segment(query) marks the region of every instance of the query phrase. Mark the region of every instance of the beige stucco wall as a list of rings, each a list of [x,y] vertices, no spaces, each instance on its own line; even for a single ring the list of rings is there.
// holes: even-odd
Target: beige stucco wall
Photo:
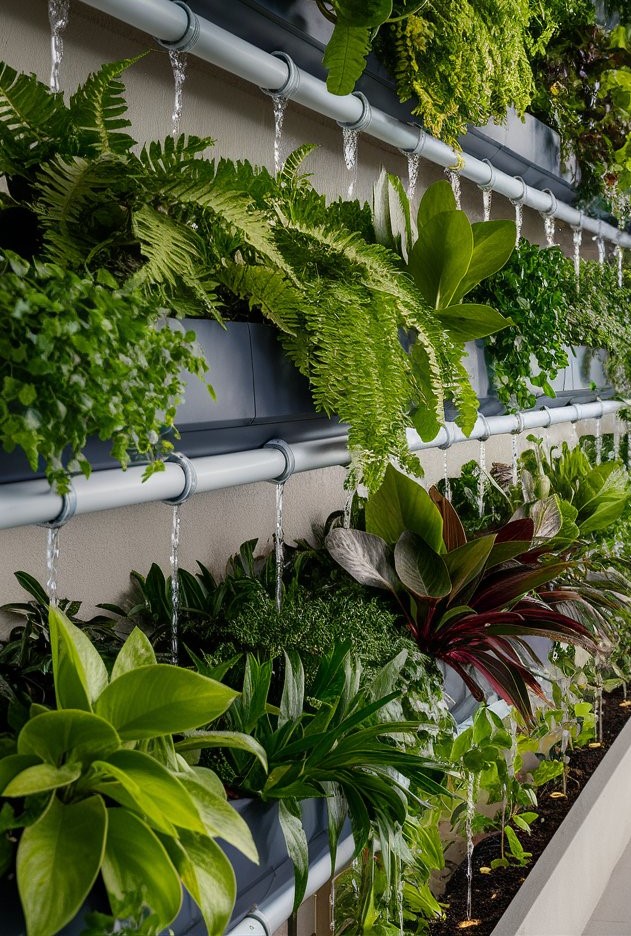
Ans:
[[[145,572],[153,560],[168,568],[170,516],[168,507],[158,504],[117,510],[76,518],[61,532],[60,594],[82,599],[89,607],[98,601],[117,601],[128,588],[130,568]],[[271,102],[257,89],[191,57],[185,89],[182,131],[215,137],[217,156],[244,158],[273,167],[273,114]],[[270,484],[259,484],[196,497],[183,508],[181,565],[192,569],[197,558],[219,570],[242,541],[256,536],[264,543],[270,540],[274,522],[274,490]],[[62,88],[67,93],[103,62],[132,56],[152,46],[151,40],[73,0],[61,73]],[[156,48],[125,74],[133,134],[138,141],[165,136],[169,132],[174,91],[168,54]],[[0,7],[0,57],[19,70],[32,71],[47,82],[49,70],[49,33],[45,0],[2,0]],[[331,198],[346,194],[350,178],[343,162],[341,131],[334,123],[290,104],[286,115],[283,142],[286,151],[306,141],[319,144],[308,165],[317,187]],[[313,524],[344,504],[343,468],[310,472],[291,478],[287,485],[285,519],[287,540],[308,534]],[[20,597],[12,572],[23,568],[43,580],[45,576],[46,532],[38,527],[0,532],[0,603]],[[364,138],[360,139],[357,195],[367,200],[381,166],[403,175],[406,171],[405,157],[394,150]],[[482,202],[478,188],[463,181],[463,206],[473,220],[481,218]],[[448,454],[450,471],[479,453],[477,442],[454,447]],[[486,460],[510,460],[510,437],[489,440]],[[443,452],[429,452],[422,459],[429,481],[443,475]],[[544,238],[541,217],[527,210],[524,220],[524,234],[534,241]],[[418,193],[442,174],[436,166],[422,161]],[[513,217],[513,208],[505,199],[494,198],[493,217]],[[567,247],[571,238],[561,229],[557,239]],[[555,437],[574,432],[568,428],[555,433]]]

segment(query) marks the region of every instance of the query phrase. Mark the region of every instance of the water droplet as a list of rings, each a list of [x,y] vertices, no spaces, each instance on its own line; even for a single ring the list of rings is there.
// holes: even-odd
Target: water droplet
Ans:
[[[461,184],[460,173],[456,170],[452,168],[446,168],[445,173],[451,185],[457,209],[461,210]]]
[[[604,265],[606,258],[606,246],[604,238],[597,236],[594,239],[596,242],[598,254],[598,262],[601,266]]]
[[[413,199],[418,181],[421,155],[417,153],[408,153],[407,156],[408,182],[408,188],[407,193],[409,199]]]
[[[49,527],[47,531],[47,575],[46,590],[51,606],[57,606],[58,602],[58,577],[59,541],[60,527]]]
[[[623,288],[623,249],[620,244],[615,246],[614,253],[616,258],[617,264],[617,277],[618,287]]]
[[[479,461],[478,484],[478,514],[481,519],[484,515],[486,482],[486,440],[480,440],[479,447]]]
[[[275,529],[274,538],[276,579],[275,586],[275,598],[276,610],[280,613],[282,602],[284,559],[283,504],[284,482],[276,483]]]
[[[176,666],[179,658],[179,552],[181,519],[180,504],[172,506],[172,519],[170,553],[171,591],[171,602],[172,606],[171,617],[171,661]]]
[[[275,175],[279,174],[283,166],[282,151],[282,136],[284,119],[288,103],[288,98],[280,95],[272,95],[272,99],[274,111],[274,163]]]
[[[485,222],[491,220],[491,212],[493,192],[490,188],[485,188],[482,190],[483,204],[483,219]]]
[[[51,91],[56,92],[60,91],[60,69],[63,57],[63,34],[68,25],[70,10],[70,0],[48,0],[48,14],[51,32],[51,68],[49,85]]]
[[[556,222],[554,216],[548,214],[542,215],[544,223],[545,238],[547,247],[551,247],[555,245],[555,238]]]
[[[573,257],[575,277],[577,293],[579,291],[580,277],[580,272],[581,250],[583,233],[581,228],[573,228]]]
[[[601,418],[597,417],[595,421],[595,454],[596,464],[599,465],[602,463],[602,441]]]
[[[169,57],[173,74],[174,84],[174,102],[172,116],[172,135],[175,139],[180,133],[180,127],[183,110],[183,90],[185,81],[188,62],[188,57],[186,53],[174,50],[169,50]]]
[[[352,173],[351,180],[349,184],[347,194],[349,199],[353,198],[357,180],[358,166],[358,141],[359,131],[343,126],[343,154],[346,167],[348,171]]]
[[[443,468],[444,490],[444,496],[447,500],[451,501],[452,494],[449,474],[448,465],[448,451],[446,448],[443,453]]]

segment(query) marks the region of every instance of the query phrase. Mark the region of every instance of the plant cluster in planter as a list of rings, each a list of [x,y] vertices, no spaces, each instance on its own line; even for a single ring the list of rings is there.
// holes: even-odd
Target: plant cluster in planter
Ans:
[[[20,856],[59,810],[94,808],[114,817],[101,864],[85,862],[84,886],[70,894],[61,870],[53,879],[60,896],[51,904],[65,921],[79,909],[100,867],[111,900],[105,919],[138,920],[153,933],[178,911],[181,880],[205,914],[216,913],[210,932],[220,934],[232,904],[228,869],[220,910],[204,904],[208,875],[195,881],[184,857],[204,833],[212,842],[188,856],[201,875],[218,831],[208,806],[232,813],[223,789],[276,805],[295,873],[297,903],[304,889],[309,863],[302,802],[311,796],[327,801],[332,852],[348,814],[359,859],[338,883],[337,932],[398,931],[402,913],[406,929],[420,933],[442,911],[430,879],[446,872],[467,833],[497,842],[491,868],[522,867],[529,861],[528,833],[536,819],[538,790],[564,786],[570,748],[590,743],[598,727],[591,704],[603,683],[608,689],[629,680],[630,584],[621,559],[630,546],[613,540],[612,526],[629,512],[629,478],[606,444],[604,463],[594,466],[581,448],[547,454],[538,444],[521,455],[521,486],[512,486],[498,468],[497,500],[486,531],[465,532],[467,501],[453,479],[454,504],[389,467],[381,489],[353,511],[353,526],[346,530],[335,516],[313,546],[303,542],[286,552],[283,610],[275,612],[273,561],[254,556],[255,543],[245,543],[219,582],[201,565],[196,575],[179,571],[181,639],[198,673],[159,663],[142,627],[160,650],[172,618],[171,584],[155,565],[146,578],[135,572],[136,599],[128,610],[105,604],[106,615],[84,622],[76,602],[50,612],[50,632],[46,624],[47,598],[35,581],[21,572],[20,581],[34,600],[7,607],[24,618],[0,650],[0,685],[5,698],[0,769],[5,883],[11,880],[16,845],[18,882],[31,934],[53,932],[37,921]],[[148,832],[137,835],[158,842],[170,861],[169,888],[158,897],[121,863],[113,869],[117,815],[140,812]],[[505,703],[502,716],[483,705],[457,735],[441,687],[439,661],[455,669],[479,699],[494,689]],[[152,711],[154,692],[144,692],[141,708],[133,681],[157,682],[174,689],[168,723]],[[552,640],[552,700],[543,698],[542,665],[529,638],[543,636]],[[160,813],[169,785],[183,784],[195,805],[187,816]],[[71,740],[86,719],[109,735],[111,750]],[[28,738],[45,719],[70,725],[58,750],[52,727],[36,750]],[[136,625],[123,647],[113,624]],[[235,843],[249,853],[243,826],[235,819]],[[195,680],[195,703],[183,700]],[[465,801],[481,806],[474,816]]]
[[[0,174],[6,178],[10,195],[2,197],[3,257],[18,253],[34,265],[24,285],[15,276],[7,281],[14,332],[0,359],[10,415],[2,440],[4,448],[23,447],[32,463],[43,456],[49,479],[64,487],[66,469],[89,468],[80,451],[89,431],[114,439],[114,454],[125,463],[127,443],[145,455],[159,445],[160,413],[165,426],[171,426],[181,389],[180,366],[201,374],[202,366],[189,345],[191,334],[171,339],[154,328],[159,312],[227,318],[264,316],[277,327],[286,353],[310,382],[317,407],[349,423],[354,477],[376,490],[390,457],[418,471],[418,463],[408,452],[405,429],[413,424],[424,438],[434,437],[443,419],[443,399],[455,400],[465,432],[475,420],[476,400],[461,362],[463,341],[505,325],[500,315],[480,323],[459,319],[457,329],[451,327],[463,289],[451,295],[452,309],[443,309],[403,270],[394,255],[375,242],[370,213],[354,202],[327,204],[299,171],[310,146],[291,154],[278,178],[247,163],[206,158],[212,139],[181,136],[147,144],[136,154],[129,132],[121,76],[134,59],[101,67],[66,102],[31,76],[20,75],[6,64],[0,67],[0,138],[3,144]],[[103,419],[98,352],[80,336],[83,321],[76,311],[63,310],[74,348],[86,356],[74,370],[83,392],[66,401],[50,390],[55,371],[37,369],[29,343],[51,342],[45,330],[40,340],[28,331],[42,304],[53,311],[59,298],[53,271],[58,278],[79,275],[96,296],[113,289],[119,317],[134,316],[134,324],[111,331],[108,356],[121,363],[121,391],[113,396]],[[148,415],[142,417],[132,404],[145,367],[155,375],[148,391]],[[138,380],[130,380],[130,404],[122,398],[126,374],[137,366]],[[11,382],[15,362],[33,377]],[[60,418],[72,428],[69,440],[56,435]],[[49,415],[42,400],[50,398],[54,425],[44,428]],[[130,329],[140,347],[137,356],[130,354]],[[72,356],[52,362],[59,368],[71,366]],[[485,254],[486,244],[476,244],[476,259]],[[501,266],[498,255],[484,274]]]

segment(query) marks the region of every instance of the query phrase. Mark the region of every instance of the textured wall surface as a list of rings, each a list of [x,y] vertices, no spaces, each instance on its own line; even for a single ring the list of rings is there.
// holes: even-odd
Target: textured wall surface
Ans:
[[[90,606],[99,601],[118,601],[128,589],[130,568],[145,573],[153,560],[168,568],[170,512],[164,504],[114,510],[74,519],[61,533],[60,594],[79,598]],[[214,137],[218,156],[242,158],[273,167],[273,114],[271,102],[259,90],[190,57],[181,131]],[[274,523],[274,490],[270,484],[260,484],[197,496],[183,508],[181,566],[191,568],[197,558],[219,570],[242,541],[256,536],[263,544],[270,541]],[[102,63],[135,55],[154,45],[147,37],[73,0],[61,73],[61,88],[67,93]],[[174,85],[167,53],[153,46],[151,53],[125,74],[134,137],[139,141],[165,136],[170,130]],[[0,7],[0,57],[16,68],[37,74],[43,81],[49,80],[49,33],[45,0],[2,0]],[[317,187],[329,196],[346,195],[350,178],[342,158],[342,135],[337,125],[290,103],[285,119],[283,145],[285,152],[306,141],[319,144],[307,165]],[[308,535],[313,524],[344,505],[343,468],[314,471],[292,478],[287,485],[285,528],[288,540]],[[44,580],[46,531],[36,527],[0,532],[0,604],[20,597],[12,572],[22,568]],[[357,195],[367,200],[381,166],[403,175],[407,171],[404,157],[394,149],[360,138]],[[482,219],[481,191],[464,181],[462,202],[472,220]],[[507,436],[489,441],[486,461],[510,460],[511,441]],[[478,453],[477,442],[457,446],[448,453],[449,472]],[[430,452],[421,456],[429,481],[443,474],[443,452]],[[526,211],[523,233],[532,240],[543,240],[543,224],[539,215]],[[418,193],[443,174],[438,168],[422,160]],[[513,207],[498,196],[493,200],[493,218],[513,217]],[[567,249],[572,237],[567,230],[558,231],[558,239]],[[554,438],[574,430],[557,430]]]

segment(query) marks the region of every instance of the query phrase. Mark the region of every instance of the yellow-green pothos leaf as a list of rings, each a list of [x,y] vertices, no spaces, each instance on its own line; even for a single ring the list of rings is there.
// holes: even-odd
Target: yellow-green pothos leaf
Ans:
[[[41,763],[27,768],[12,779],[2,792],[2,796],[13,797],[23,797],[67,786],[79,778],[81,774],[81,766],[77,764],[68,764],[57,767],[46,763]]]
[[[156,656],[152,645],[147,637],[138,627],[134,627],[117,656],[112,669],[111,680],[113,681],[123,674],[142,666],[156,663]]]
[[[93,703],[107,686],[109,680],[106,667],[100,655],[86,635],[68,619],[66,615],[57,607],[51,606],[49,610],[49,624],[56,698],[58,707],[91,711]]]
[[[55,711],[46,711],[29,720],[22,729],[18,738],[18,753],[26,755],[35,755],[50,764],[57,765],[69,760],[87,764],[96,758],[104,757],[121,747],[121,740],[112,726],[104,719],[92,713],[79,710],[66,709]]]

